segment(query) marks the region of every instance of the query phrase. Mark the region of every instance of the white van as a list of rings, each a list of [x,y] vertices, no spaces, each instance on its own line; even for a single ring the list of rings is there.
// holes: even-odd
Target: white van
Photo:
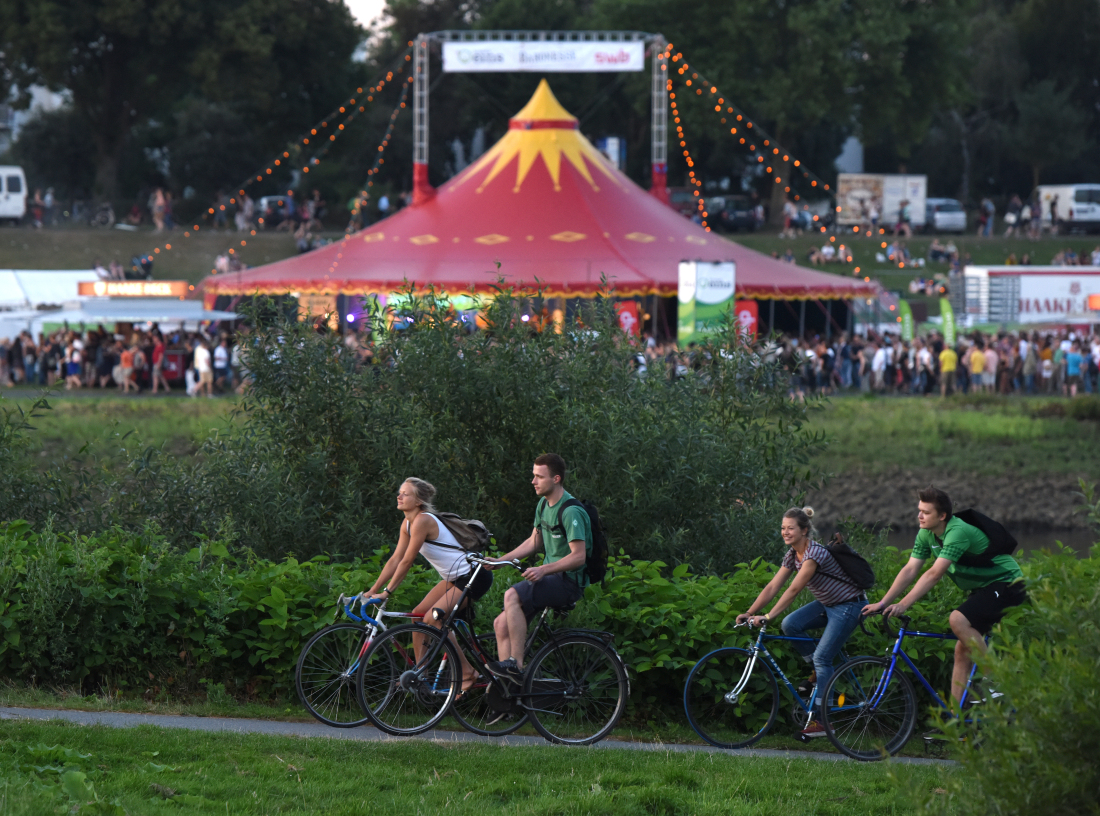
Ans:
[[[16,223],[25,217],[27,209],[27,186],[24,172],[21,167],[0,165],[0,223],[7,219],[11,220]]]
[[[1044,185],[1037,188],[1041,204],[1042,222],[1044,227],[1050,227],[1052,231],[1069,232],[1075,230],[1095,231],[1100,229],[1100,184],[1072,184],[1070,185]],[[1056,207],[1056,223],[1051,223],[1051,210],[1052,202]]]

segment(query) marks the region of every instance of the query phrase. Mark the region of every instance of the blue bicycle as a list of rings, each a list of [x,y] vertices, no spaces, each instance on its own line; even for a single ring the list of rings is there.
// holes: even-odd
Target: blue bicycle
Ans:
[[[760,627],[758,636],[748,649],[729,647],[718,649],[701,658],[690,672],[684,690],[684,707],[690,725],[701,738],[718,748],[735,749],[750,746],[764,736],[774,723],[779,711],[780,698],[776,675],[781,678],[795,701],[790,711],[793,724],[800,730],[806,726],[811,717],[818,691],[815,685],[807,700],[803,698],[779,666],[766,645],[765,641],[816,642],[816,639],[766,634],[766,625]],[[841,660],[849,660],[842,652]]]
[[[917,722],[917,703],[913,685],[900,669],[899,660],[907,665],[942,710],[954,713],[954,706],[948,706],[902,648],[905,637],[919,637],[943,640],[958,640],[954,634],[934,633],[910,630],[911,618],[905,614],[894,618],[900,622],[896,639],[886,658],[859,657],[849,660],[836,670],[822,691],[823,707],[822,723],[831,742],[847,756],[864,761],[878,760],[897,753],[911,737]],[[971,671],[960,705],[964,711],[973,703],[972,689],[976,666]],[[860,626],[866,634],[870,634],[860,619]]]
[[[319,721],[329,726],[347,728],[363,725],[369,721],[356,696],[356,678],[361,658],[379,634],[386,631],[385,618],[421,619],[410,613],[394,613],[385,610],[385,602],[378,604],[363,604],[359,595],[346,597],[342,593],[338,601],[347,620],[339,621],[341,613],[338,608],[335,622],[316,633],[303,648],[297,664],[295,676],[297,693],[304,707]],[[398,673],[397,666],[379,666],[375,670]],[[368,615],[367,608],[372,605],[378,608]],[[358,613],[353,609],[358,602]]]

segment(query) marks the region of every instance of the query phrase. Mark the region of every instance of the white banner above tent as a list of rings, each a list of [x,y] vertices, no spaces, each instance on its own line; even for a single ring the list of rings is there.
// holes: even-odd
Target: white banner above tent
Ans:
[[[519,42],[492,41],[475,43],[461,42],[443,42],[443,71],[448,72],[510,72],[517,71],[548,72],[601,72],[640,71],[644,69],[645,46],[643,42],[612,42],[600,43],[578,42]]]

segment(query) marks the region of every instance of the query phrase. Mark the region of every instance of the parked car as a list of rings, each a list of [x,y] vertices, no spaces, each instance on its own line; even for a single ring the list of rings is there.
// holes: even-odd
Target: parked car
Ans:
[[[0,166],[0,223],[9,218],[13,223],[17,223],[25,217],[27,210],[27,188],[25,175],[23,169],[17,166]]]
[[[735,231],[741,230],[754,231],[756,227],[751,199],[744,195],[727,195],[713,197],[707,201],[708,210],[718,212],[718,222],[724,230]]]
[[[924,232],[950,232],[965,233],[967,226],[966,211],[957,199],[943,198],[927,198],[926,203],[926,214]]]
[[[698,195],[696,195],[695,188],[669,188],[669,203],[672,208],[688,218],[692,218],[698,209]]]

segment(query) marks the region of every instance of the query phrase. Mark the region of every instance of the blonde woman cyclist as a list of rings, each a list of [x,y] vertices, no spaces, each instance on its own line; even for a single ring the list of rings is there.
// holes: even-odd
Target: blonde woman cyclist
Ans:
[[[438,628],[440,624],[430,615],[432,608],[450,609],[470,581],[472,569],[465,557],[465,552],[453,535],[437,517],[432,502],[437,491],[429,482],[411,476],[400,486],[397,496],[397,507],[404,515],[396,548],[372,586],[362,594],[363,602],[387,600],[403,581],[418,555],[422,555],[439,574],[440,580],[424,597],[412,612],[422,617],[424,623]],[[493,583],[492,571],[481,570],[470,587],[464,605],[485,595]],[[472,687],[479,677],[476,671],[470,666],[461,649],[457,649],[462,669],[462,693]],[[422,647],[422,640],[414,635],[414,643],[419,658]]]
[[[809,588],[815,599],[782,619],[783,635],[794,637],[810,637],[805,630],[823,629],[817,644],[807,641],[792,641],[793,645],[806,662],[814,665],[814,672],[797,690],[808,695],[816,682],[822,689],[834,670],[834,662],[848,638],[858,625],[862,610],[867,601],[865,592],[854,584],[830,552],[813,538],[813,508],[790,508],[784,514],[781,525],[781,535],[789,548],[775,576],[761,592],[747,611],[736,618],[738,624],[749,620],[751,625],[758,626],[776,619],[804,588]],[[807,738],[826,736],[825,731],[816,717],[809,721],[801,736]],[[767,614],[760,613],[793,575],[793,580]]]

